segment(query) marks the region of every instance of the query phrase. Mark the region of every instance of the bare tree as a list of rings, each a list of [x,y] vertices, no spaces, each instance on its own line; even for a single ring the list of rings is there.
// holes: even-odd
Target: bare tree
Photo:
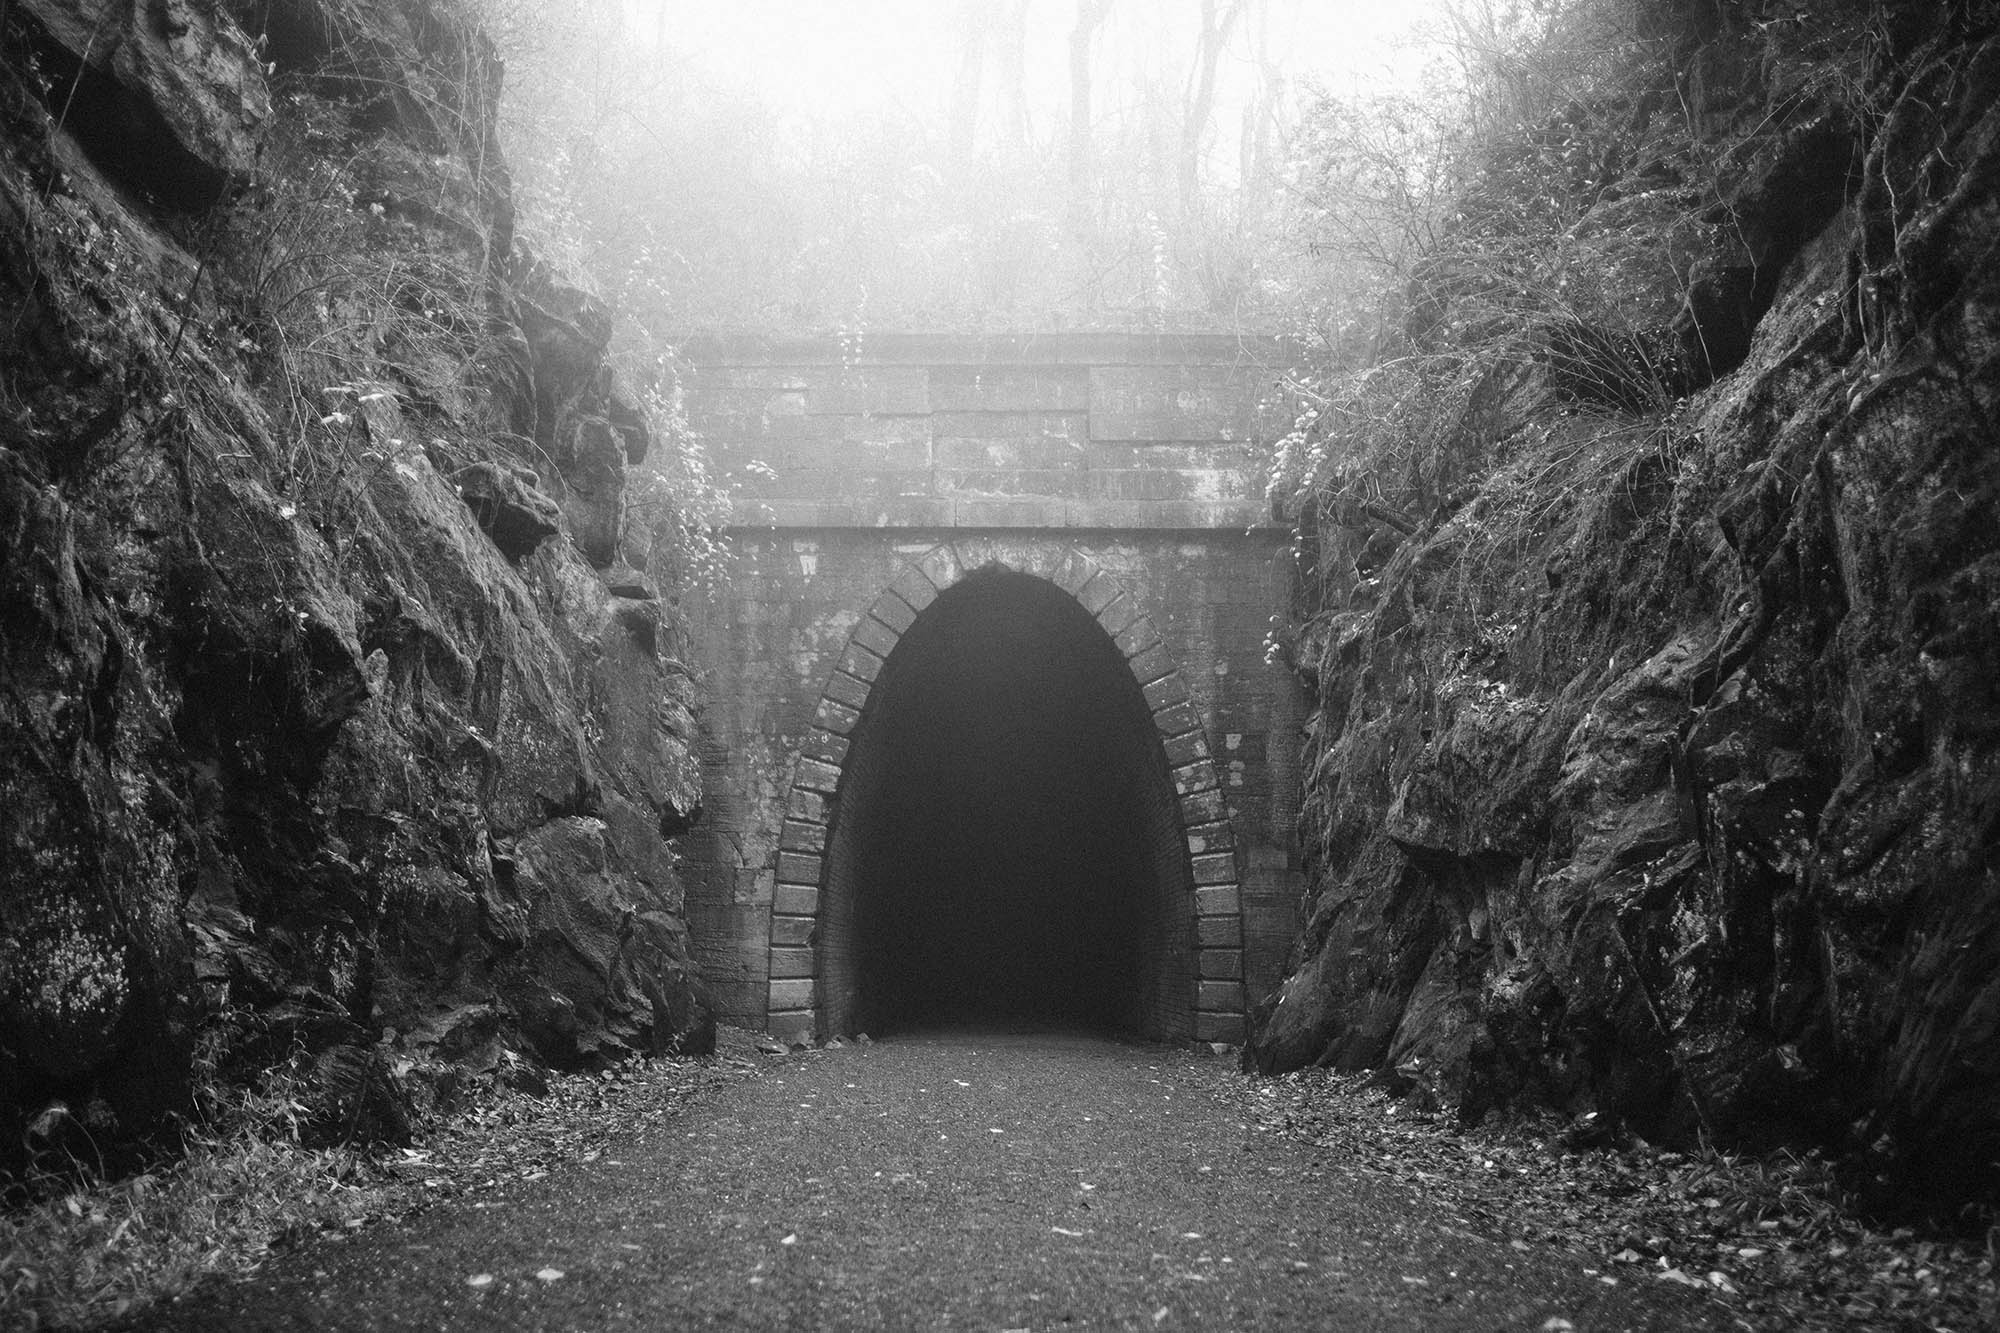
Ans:
[[[962,0],[959,9],[959,64],[953,92],[950,116],[950,142],[954,161],[962,163],[970,160],[976,133],[985,60],[985,50],[992,23],[994,6],[991,0]]]
[[[1213,113],[1217,67],[1232,30],[1247,7],[1248,0],[1229,0],[1227,7],[1219,10],[1217,0],[1201,0],[1201,25],[1186,95],[1179,163],[1179,191],[1182,216],[1191,219],[1198,215],[1200,203],[1200,168],[1208,125]]]
[[[1081,235],[1087,227],[1089,203],[1095,174],[1092,135],[1092,37],[1108,13],[1113,0],[1078,0],[1076,18],[1069,42],[1071,98],[1068,155],[1068,218],[1071,231]]]
[[[1011,147],[1026,147],[1031,138],[1026,87],[1026,55],[1027,19],[1030,0],[1010,0],[1005,14],[998,53],[1003,103],[1003,129]]]

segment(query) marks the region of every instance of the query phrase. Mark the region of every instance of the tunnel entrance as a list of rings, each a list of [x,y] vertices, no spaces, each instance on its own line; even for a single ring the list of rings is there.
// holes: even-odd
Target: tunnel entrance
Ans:
[[[1175,792],[1149,708],[1121,653],[1093,617],[1061,588],[1040,578],[996,569],[976,572],[938,596],[901,637],[884,665],[851,740],[829,837],[820,940],[822,1014],[829,1031],[883,1031],[942,1025],[1023,1028],[1072,1027],[1162,1038],[1190,1036],[1193,981],[1189,874]]]

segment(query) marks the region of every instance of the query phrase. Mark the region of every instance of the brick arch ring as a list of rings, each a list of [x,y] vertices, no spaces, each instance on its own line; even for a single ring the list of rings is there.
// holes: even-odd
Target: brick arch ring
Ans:
[[[766,1030],[785,1041],[804,1041],[823,1034],[818,936],[825,887],[828,838],[850,743],[875,683],[901,637],[936,598],[975,570],[1000,568],[1045,579],[1072,597],[1101,627],[1126,661],[1159,735],[1174,789],[1190,887],[1186,915],[1192,946],[1192,1035],[1197,1041],[1239,1043],[1244,1039],[1246,1010],[1242,965],[1241,896],[1233,830],[1205,732],[1186,685],[1139,593],[1075,547],[1027,551],[1018,543],[965,540],[939,545],[901,570],[858,622],[818,702],[812,731],[800,747],[777,851],[769,936]]]

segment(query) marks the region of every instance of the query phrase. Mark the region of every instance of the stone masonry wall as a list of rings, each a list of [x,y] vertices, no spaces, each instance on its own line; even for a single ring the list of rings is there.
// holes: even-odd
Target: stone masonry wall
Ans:
[[[782,873],[780,843],[802,748],[814,745],[816,712],[869,609],[911,566],[949,542],[961,569],[994,561],[1024,572],[1054,571],[1072,551],[1146,609],[1160,640],[1153,660],[1170,663],[1188,692],[1189,739],[1211,755],[1240,898],[1243,997],[1252,1004],[1276,985],[1297,921],[1300,884],[1293,847],[1301,702],[1292,676],[1264,662],[1264,636],[1290,585],[1285,531],[1270,523],[1261,492],[1258,439],[1271,433],[1265,398],[1280,349],[1223,339],[1086,336],[1032,340],[877,336],[856,356],[835,344],[737,341],[696,345],[687,403],[691,425],[706,436],[722,468],[745,480],[727,590],[695,615],[694,639],[711,698],[703,723],[708,805],[703,823],[682,841],[695,952],[721,1017],[759,1027],[772,1020],[772,952],[780,959],[781,1014],[811,1007],[808,926],[797,912],[772,912],[786,882],[823,874],[810,852]]]

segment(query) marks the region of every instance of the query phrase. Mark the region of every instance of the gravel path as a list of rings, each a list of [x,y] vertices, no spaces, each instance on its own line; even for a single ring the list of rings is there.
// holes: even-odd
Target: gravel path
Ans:
[[[691,1111],[632,1129],[597,1158],[340,1241],[315,1243],[272,1263],[251,1283],[202,1293],[156,1314],[156,1326],[179,1328],[962,1328],[1675,1329],[1718,1326],[1716,1308],[1669,1288],[1602,1284],[1569,1252],[1488,1238],[1447,1208],[1297,1142],[1250,1130],[1221,1095],[1225,1063],[1165,1049],[1081,1038],[957,1036],[900,1040],[792,1057],[762,1076],[725,1087]]]

